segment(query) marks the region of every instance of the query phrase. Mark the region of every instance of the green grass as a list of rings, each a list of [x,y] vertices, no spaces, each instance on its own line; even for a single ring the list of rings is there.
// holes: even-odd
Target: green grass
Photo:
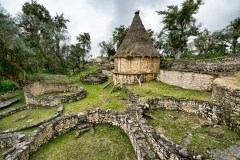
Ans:
[[[0,148],[0,160],[2,160],[2,154],[8,150],[10,148]]]
[[[50,109],[44,108],[39,108],[37,109],[33,109],[21,111],[9,116],[5,117],[0,120],[0,130],[6,130],[12,128],[20,128],[24,126],[32,124],[36,122],[41,122],[39,121],[44,120],[50,118],[53,114],[53,113],[57,111],[57,109],[55,108],[48,108]],[[26,115],[29,114],[29,116],[22,120],[16,122],[14,121],[22,116]]]
[[[82,133],[79,138],[75,138],[75,131],[71,131],[45,144],[30,157],[30,160],[40,160],[38,159],[50,160],[54,159],[58,160],[73,159],[96,160],[118,159],[133,160],[137,159],[132,146],[128,137],[123,130],[115,126],[112,126],[108,124],[99,124],[94,126],[95,133],[93,135],[89,132]]]
[[[200,125],[207,121],[205,118],[199,117],[195,114],[187,113],[186,112],[172,111],[164,109],[158,109],[153,111],[152,116],[155,118],[153,119],[148,118],[148,121],[151,126],[153,126],[157,133],[158,133],[158,129],[160,126],[164,128],[165,132],[163,134],[174,142],[178,144],[180,144],[184,135],[189,131],[190,131],[193,136],[191,142],[186,146],[190,150],[195,150],[202,151],[208,148],[213,148],[226,149],[226,148],[240,140],[240,139],[239,135],[238,135],[231,130],[227,129],[227,127],[222,125],[217,127],[199,127]],[[179,117],[175,120],[173,120],[169,115]]]
[[[151,81],[142,84],[142,88],[141,86],[140,88],[138,84],[128,85],[127,86],[131,91],[141,96],[141,101],[145,103],[148,98],[153,98],[165,96],[171,96],[181,98],[190,98],[194,99],[199,100],[211,101],[211,93],[207,92],[186,89],[179,87],[162,83],[162,82],[155,81]]]
[[[0,99],[3,98],[4,99],[19,98],[24,98],[24,95],[23,90],[20,90],[18,89],[14,91],[8,91],[0,93]]]
[[[122,97],[126,98],[127,96],[125,92],[121,90],[117,89],[113,90],[115,91],[111,93],[110,92],[112,88],[112,85],[111,85],[104,89],[102,89],[105,85],[112,81],[111,77],[108,78],[108,81],[102,84],[94,85],[90,85],[84,84],[80,81],[80,77],[81,75],[85,75],[89,73],[97,70],[97,68],[95,67],[90,67],[89,69],[79,74],[73,75],[69,78],[73,78],[74,84],[78,86],[82,86],[87,92],[87,96],[83,99],[75,102],[69,103],[65,103],[64,106],[64,113],[79,112],[83,112],[89,109],[99,108],[104,109],[113,109],[122,112],[124,112],[127,107],[128,101],[120,100]]]

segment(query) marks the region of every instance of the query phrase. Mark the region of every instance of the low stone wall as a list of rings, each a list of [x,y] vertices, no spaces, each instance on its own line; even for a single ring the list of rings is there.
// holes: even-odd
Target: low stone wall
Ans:
[[[102,74],[109,76],[112,76],[113,74],[114,69],[114,65],[103,65],[101,66],[102,72]]]
[[[34,83],[25,87],[24,88],[24,93],[27,106],[28,105],[33,105],[50,107],[54,107],[62,103],[67,102],[69,103],[77,100],[85,98],[86,94],[86,91],[81,87],[69,85],[59,84],[44,84],[37,82]],[[40,98],[36,97],[36,96],[48,93],[52,93],[53,92],[75,92],[73,93],[68,95],[54,96],[55,97],[50,96],[42,98]]]
[[[163,59],[163,58],[161,59],[160,68],[163,69],[171,70],[184,71],[184,70],[191,71],[211,72],[216,72],[214,73],[223,72],[232,72],[239,71],[240,69],[240,54],[236,54],[238,55],[232,55],[228,57],[223,58],[219,58],[211,60],[197,60],[189,63],[178,61],[168,61]]]
[[[60,117],[53,120],[42,125],[35,131],[23,142],[17,144],[2,155],[4,160],[28,160],[31,154],[32,154],[44,144],[48,142],[49,140],[65,133],[71,129],[76,128],[77,125],[85,123],[95,123],[93,124],[102,123],[108,123],[113,125],[118,126],[123,129],[128,136],[133,146],[139,160],[148,159],[158,159],[157,155],[152,151],[151,152],[150,146],[147,141],[144,134],[142,133],[140,128],[135,120],[129,117],[128,115],[119,113],[119,112],[108,110],[104,110],[96,109],[94,110],[89,110],[86,115],[84,114],[79,114],[75,113],[70,115],[65,115],[64,117]]]
[[[196,114],[205,118],[209,120],[209,124],[223,124],[227,126],[231,129],[237,132],[240,132],[240,122],[234,116],[232,108],[228,109],[227,107],[222,106],[219,104],[212,103],[205,101],[189,99],[180,98],[168,97],[158,97],[160,98],[156,98],[148,99],[148,100],[146,104],[150,109],[161,108],[165,108],[169,110],[176,110],[183,111]]]
[[[165,108],[169,110],[176,110],[183,111],[196,114],[200,116],[204,117],[210,121],[211,121],[214,123],[218,123],[223,120],[220,118],[222,114],[225,114],[223,109],[222,109],[220,105],[215,104],[205,101],[196,100],[190,99],[179,98],[169,97],[159,97],[161,98],[156,98],[148,99],[147,104],[150,109],[161,108]]]
[[[141,129],[136,121],[132,118],[125,114],[122,114],[115,111],[95,109],[95,110],[88,111],[87,116],[87,121],[91,123],[106,123],[114,125],[119,127],[124,130],[124,131],[128,136],[131,142],[136,154],[137,154],[138,160],[153,159],[157,159],[157,155],[150,149],[150,146],[147,141],[145,136],[141,131]]]
[[[21,127],[22,128],[16,128],[3,131],[0,131],[0,135],[2,133],[9,133],[16,132],[31,128],[39,126],[56,118],[60,116],[63,112],[63,105],[61,104],[57,106],[57,112],[54,113],[50,118],[43,120],[39,122],[34,123],[30,125]],[[30,106],[30,107],[26,105],[24,106],[23,106],[15,108],[12,110],[7,111],[1,114],[0,115],[0,119],[7,116],[11,115],[22,110],[32,109],[39,108],[41,107],[37,106]]]
[[[164,83],[177,86],[188,89],[191,89],[205,91],[211,91],[212,89],[212,81],[214,80],[215,76],[207,74],[203,74],[191,72],[174,71],[162,70],[161,70],[156,79],[158,81],[160,81]]]
[[[47,142],[51,139],[63,134],[72,129],[76,127],[79,122],[83,122],[85,118],[85,116],[79,116],[75,113],[70,115],[66,115],[63,117],[54,119],[53,121],[46,123],[42,125],[29,136],[26,140],[22,142],[17,144],[2,155],[3,160],[28,160],[31,154],[33,154],[36,150],[40,148],[40,146]]]
[[[36,130],[24,141],[15,145],[2,155],[3,160],[28,160],[31,154],[32,154],[42,146],[43,144],[48,142],[49,140],[65,133],[72,129],[76,129],[79,124],[77,134],[88,130],[91,128],[91,124],[106,123],[114,125],[120,127],[128,136],[137,155],[138,160],[153,159],[172,159],[177,160],[194,159],[195,155],[190,155],[185,147],[181,145],[177,145],[168,139],[163,135],[158,135],[150,125],[149,127],[147,120],[143,116],[144,109],[149,108],[159,108],[163,107],[168,109],[179,110],[185,110],[189,112],[193,112],[205,117],[214,122],[218,122],[219,120],[218,116],[219,106],[202,101],[196,101],[189,99],[160,98],[149,99],[147,105],[139,104],[134,105],[130,105],[131,111],[136,111],[137,121],[129,115],[110,110],[106,110],[96,109],[87,111],[87,114],[80,114],[74,113],[63,117],[59,117],[49,122],[43,124]],[[85,125],[83,124],[88,123]]]
[[[12,133],[0,134],[0,148],[5,148],[12,147],[18,143],[23,141],[25,138],[25,134],[22,132],[16,132]]]
[[[159,157],[161,159],[169,159],[178,160],[189,159],[193,159],[193,156],[189,154],[187,150],[184,146],[175,144],[175,143],[170,140],[163,135],[158,135],[153,128],[149,125],[147,121],[143,116],[144,108],[146,106],[140,105],[137,106],[137,118],[142,130],[147,137],[149,142],[151,143],[155,152]]]
[[[97,73],[93,72],[94,73],[90,73],[86,75],[80,77],[80,81],[84,84],[101,84],[107,81],[108,79],[109,78],[105,75],[101,73]]]
[[[230,109],[235,111],[236,112],[240,113],[240,86],[232,85],[231,84],[231,79],[229,83],[227,78],[218,78],[213,81],[212,99],[214,101],[218,103],[220,103],[226,107],[230,107]],[[240,85],[240,82],[239,83]]]

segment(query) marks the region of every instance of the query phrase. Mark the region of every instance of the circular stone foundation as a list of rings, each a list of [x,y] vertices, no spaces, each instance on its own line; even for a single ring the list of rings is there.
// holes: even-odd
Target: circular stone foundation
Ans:
[[[27,106],[28,105],[52,107],[54,107],[62,103],[64,103],[68,102],[68,103],[82,99],[86,97],[86,92],[82,87],[78,86],[69,85],[61,84],[45,84],[37,82],[34,83],[29,85],[25,87],[24,88],[24,93]],[[50,96],[42,98],[38,98],[37,96],[42,95],[48,93],[53,93],[56,92],[73,92],[72,94],[57,96]]]
[[[80,77],[80,81],[84,84],[101,84],[107,81],[108,79],[109,78],[105,75],[101,73],[97,73],[93,72],[94,73],[90,73],[84,76],[82,76]]]

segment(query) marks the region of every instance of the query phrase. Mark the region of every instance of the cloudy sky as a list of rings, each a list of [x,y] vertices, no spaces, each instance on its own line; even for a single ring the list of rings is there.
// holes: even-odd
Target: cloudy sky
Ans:
[[[68,24],[68,29],[71,36],[71,43],[76,43],[75,36],[84,32],[89,32],[91,37],[92,45],[92,51],[93,57],[99,56],[100,49],[97,44],[103,40],[107,41],[110,38],[115,27],[119,27],[121,25],[129,26],[131,24],[135,10],[141,10],[141,18],[146,29],[150,28],[157,32],[161,30],[163,26],[160,22],[162,21],[162,17],[155,12],[159,10],[167,10],[166,5],[180,5],[184,0],[37,0],[38,4],[43,4],[50,12],[52,16],[59,14],[64,13],[65,18],[71,20]],[[202,29],[206,28],[212,31],[221,29],[228,25],[230,21],[240,16],[240,0],[205,0],[203,5],[200,8],[198,14],[195,15],[198,21],[202,23]],[[5,9],[14,16],[19,12],[21,12],[21,7],[26,0],[0,0],[0,2]]]

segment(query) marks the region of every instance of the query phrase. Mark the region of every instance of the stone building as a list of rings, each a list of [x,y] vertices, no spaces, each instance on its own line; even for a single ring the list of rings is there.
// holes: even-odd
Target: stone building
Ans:
[[[140,18],[138,11],[136,12],[129,30],[125,38],[118,49],[116,54],[114,58],[115,63],[114,66],[115,68],[113,74],[113,79],[114,85],[130,84],[137,83],[142,84],[140,83],[152,80],[155,78],[156,74],[158,74],[160,69],[160,55],[158,51],[154,47],[151,40],[144,27]]]

